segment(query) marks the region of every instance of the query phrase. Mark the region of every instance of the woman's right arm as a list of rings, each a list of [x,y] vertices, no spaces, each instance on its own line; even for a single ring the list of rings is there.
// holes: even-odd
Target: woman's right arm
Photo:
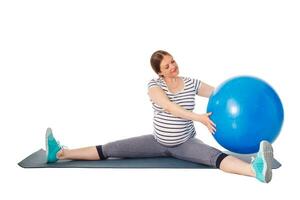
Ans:
[[[197,121],[199,120],[199,115],[185,109],[173,102],[169,100],[169,99],[163,90],[159,87],[152,87],[148,89],[148,94],[150,98],[153,102],[161,107],[166,111],[177,117],[179,117],[190,120]]]
[[[202,123],[206,126],[208,127],[209,131],[213,133],[215,130],[215,126],[214,124],[209,118],[210,113],[204,114],[198,114],[187,110],[183,108],[177,104],[169,100],[169,99],[163,90],[159,87],[152,87],[148,89],[148,94],[150,98],[153,102],[161,107],[166,111],[177,117],[178,117],[194,121],[197,121]]]

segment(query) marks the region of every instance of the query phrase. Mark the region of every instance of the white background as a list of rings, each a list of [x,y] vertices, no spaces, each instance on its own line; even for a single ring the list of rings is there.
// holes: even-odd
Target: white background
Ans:
[[[126,0],[94,1],[10,1],[0,2],[0,107],[1,199],[58,199],[195,199],[209,199],[213,198],[236,199],[245,199],[299,197],[297,192],[299,175],[298,128],[299,99],[298,91],[299,81],[297,69],[300,65],[300,11],[299,2],[290,0],[278,1],[255,0],[251,1],[232,0],[228,1],[165,1],[161,0],[141,1]],[[285,111],[285,121],[280,135],[274,143],[275,157],[282,162],[282,168],[273,171],[273,181],[268,184],[263,184],[252,178],[224,173],[218,170],[204,169],[48,169],[22,169],[16,164],[33,152],[44,147],[44,135],[47,127],[52,127],[55,135],[63,144],[71,148],[100,144],[119,139],[152,133],[152,110],[147,93],[147,84],[150,79],[156,76],[150,66],[149,60],[152,53],[160,48],[169,51],[179,63],[180,75],[197,78],[215,86],[230,77],[243,74],[258,76],[271,84],[281,97]],[[197,136],[209,144],[221,149],[206,129],[200,124],[196,124]],[[204,113],[206,109],[207,99],[198,98],[196,112]]]

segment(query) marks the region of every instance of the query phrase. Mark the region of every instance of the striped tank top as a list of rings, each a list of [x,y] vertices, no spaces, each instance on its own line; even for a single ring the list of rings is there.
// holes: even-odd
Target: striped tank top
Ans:
[[[182,119],[184,118],[177,117],[168,112],[166,112],[163,108],[151,101],[154,112],[153,124],[154,126],[154,134],[155,138],[160,144],[171,147],[176,146],[183,143],[189,139],[189,138],[194,137],[196,133],[194,125],[192,120]],[[200,80],[185,77],[181,77],[184,83],[184,89],[176,93],[170,92],[165,82],[162,78],[152,79],[148,84],[148,88],[154,87],[156,86],[161,88],[166,94],[170,100],[183,108],[190,111],[194,111],[195,101],[195,96],[200,86]]]

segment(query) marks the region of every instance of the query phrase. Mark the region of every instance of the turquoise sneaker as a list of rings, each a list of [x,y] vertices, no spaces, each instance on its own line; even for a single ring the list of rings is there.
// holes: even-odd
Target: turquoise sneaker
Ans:
[[[61,150],[62,148],[57,140],[54,137],[51,128],[48,128],[46,131],[46,151],[47,163],[53,163],[57,161],[59,159],[56,156],[57,152]]]
[[[256,158],[252,160],[251,165],[253,171],[255,172],[256,176],[256,177],[259,181],[267,183],[271,181],[272,177],[272,169],[273,153],[273,149],[271,144],[267,141],[261,141],[260,144],[259,152],[257,154]]]

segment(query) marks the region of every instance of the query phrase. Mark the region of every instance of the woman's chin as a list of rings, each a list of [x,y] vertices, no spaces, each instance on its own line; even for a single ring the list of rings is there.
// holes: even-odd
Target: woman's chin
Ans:
[[[179,71],[178,70],[174,72],[173,74],[176,78],[179,74]]]

